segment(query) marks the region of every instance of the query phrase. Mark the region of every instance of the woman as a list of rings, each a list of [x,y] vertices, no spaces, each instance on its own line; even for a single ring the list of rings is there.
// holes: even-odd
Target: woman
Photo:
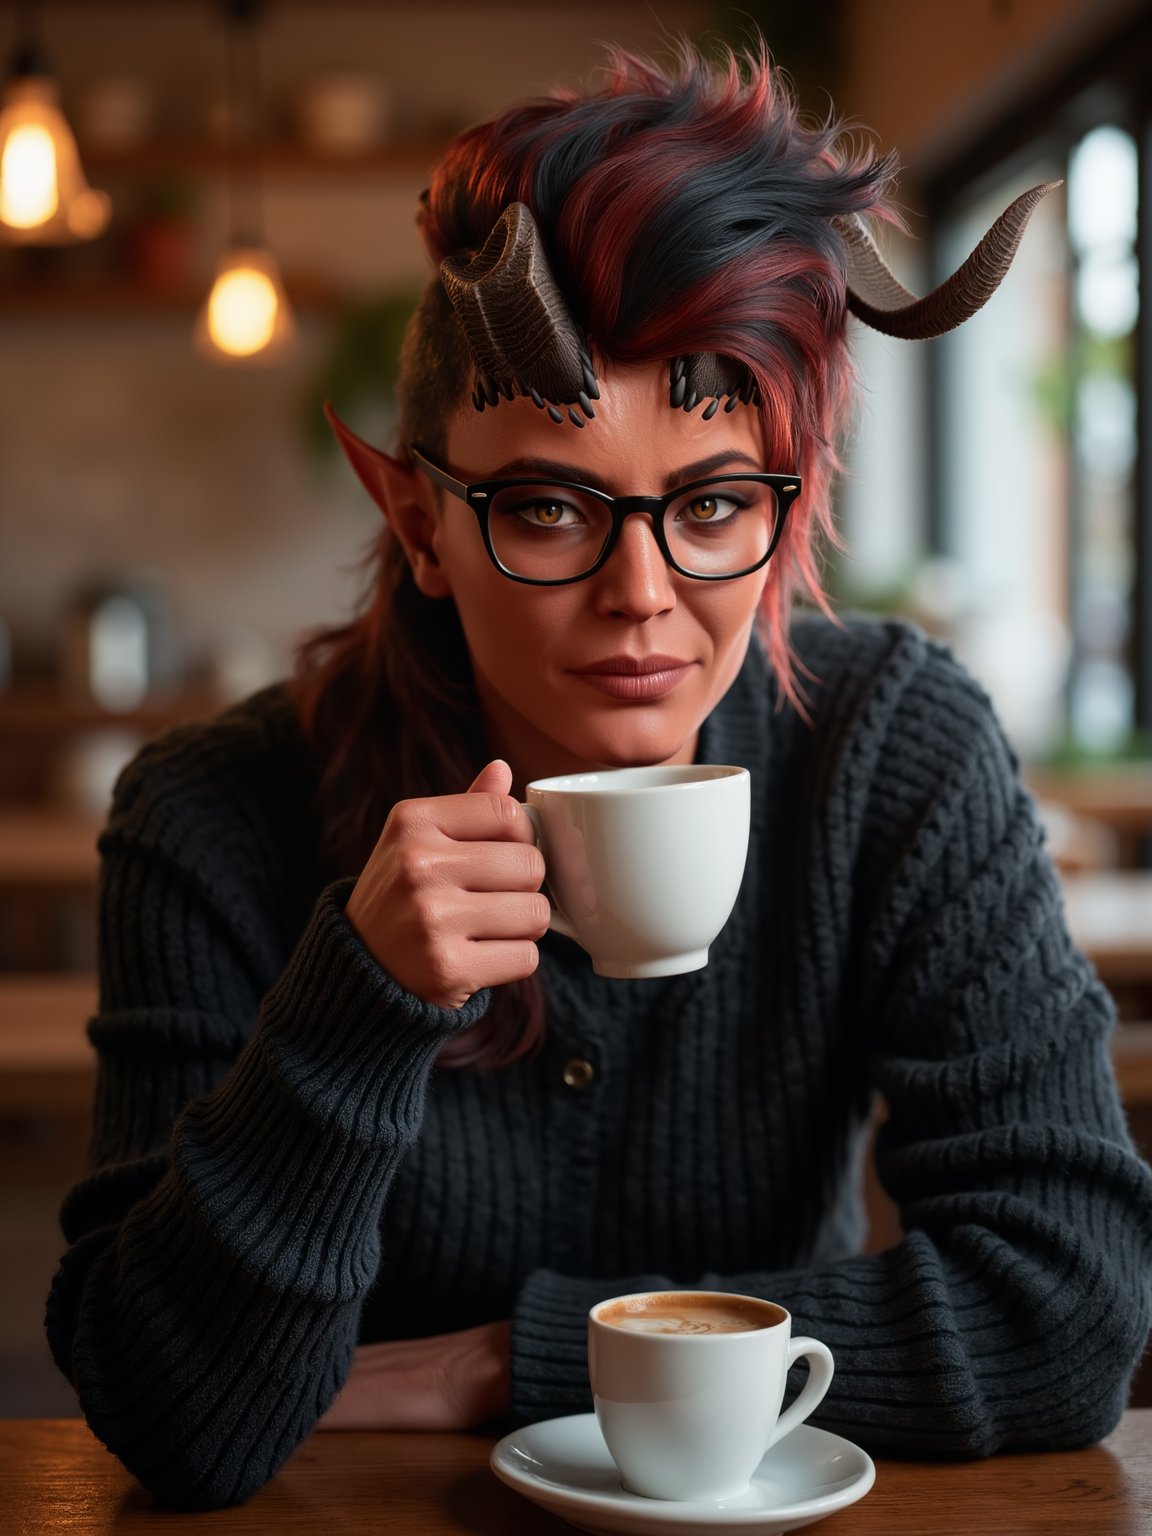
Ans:
[[[332,419],[352,464],[386,516],[362,616],[304,645],[294,681],[148,746],[121,778],[101,848],[99,1082],[90,1170],[64,1206],[67,1252],[49,1300],[49,1338],[95,1432],[163,1502],[194,1508],[238,1502],[262,1484],[314,1425],[447,1428],[587,1410],[584,1315],[603,1296],[676,1283],[764,1294],[833,1348],[838,1372],[817,1420],[883,1451],[949,1457],[1089,1443],[1115,1424],[1147,1332],[1152,1180],[1130,1145],[1107,1060],[1113,1004],[1068,937],[1033,806],[986,697],[944,648],[900,622],[834,621],[819,594],[819,537],[834,537],[827,492],[852,384],[845,305],[899,334],[932,334],[972,312],[994,284],[909,306],[872,260],[856,214],[884,212],[892,162],[846,153],[833,126],[804,127],[763,54],[710,69],[685,49],[675,69],[613,53],[603,91],[530,102],[461,135],[437,167],[420,216],[436,275],[405,338],[397,454],[376,451]],[[548,932],[542,861],[517,800],[528,780],[560,770],[695,760],[747,765],[754,799],[748,870],[738,904],[704,971],[657,981],[603,981],[571,942]],[[860,1254],[859,1164],[875,1092],[889,1107],[877,1160],[906,1232],[889,1252]],[[1002,270],[1027,215],[1019,210],[991,238]],[[823,612],[790,616],[799,585]],[[753,553],[727,530],[739,510]]]

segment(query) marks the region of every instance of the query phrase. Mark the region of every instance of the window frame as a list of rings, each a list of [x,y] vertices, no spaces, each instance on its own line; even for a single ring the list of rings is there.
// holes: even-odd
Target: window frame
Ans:
[[[1139,198],[1136,250],[1142,284],[1135,340],[1135,379],[1137,432],[1133,517],[1135,568],[1132,598],[1133,611],[1127,656],[1134,684],[1134,727],[1152,732],[1152,224],[1152,13],[1141,12],[1114,30],[1108,38],[1080,56],[1075,65],[1021,100],[965,147],[921,179],[920,190],[928,227],[927,258],[933,286],[950,276],[943,268],[941,233],[957,208],[973,199],[990,180],[1002,181],[1023,162],[1044,153],[1066,169],[1071,151],[1091,129],[1111,123],[1132,134],[1138,152]],[[926,548],[933,555],[948,551],[945,489],[949,473],[947,423],[950,411],[943,348],[929,346],[926,362],[928,449],[925,459]],[[1082,543],[1082,498],[1074,455],[1069,441],[1067,470],[1070,491],[1068,568],[1066,572],[1068,611],[1074,615],[1077,555]],[[1083,652],[1075,627],[1066,708]]]

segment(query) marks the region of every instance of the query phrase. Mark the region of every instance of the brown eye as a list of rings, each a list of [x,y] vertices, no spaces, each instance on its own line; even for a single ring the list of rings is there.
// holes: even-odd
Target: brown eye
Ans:
[[[699,522],[708,521],[716,517],[720,511],[720,506],[717,498],[710,496],[701,496],[689,503],[688,510],[690,517],[694,520]]]
[[[728,485],[706,486],[693,493],[688,493],[674,504],[673,519],[683,529],[690,527],[719,531],[723,529],[730,533],[734,530],[740,511],[749,505],[748,498]]]
[[[574,533],[589,521],[589,510],[578,498],[562,494],[562,488],[544,485],[529,487],[507,487],[496,493],[490,509],[496,518],[518,524],[522,532],[559,531]]]

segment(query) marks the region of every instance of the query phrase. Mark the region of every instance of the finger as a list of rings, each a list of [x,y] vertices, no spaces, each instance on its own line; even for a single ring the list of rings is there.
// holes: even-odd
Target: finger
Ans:
[[[459,936],[439,952],[431,954],[418,963],[415,976],[409,980],[398,974],[395,979],[415,995],[436,1006],[458,1008],[483,989],[522,979],[534,973],[539,963],[539,952],[534,939],[520,937],[505,939],[467,939]]]
[[[543,884],[546,873],[544,857],[535,845],[487,842],[477,843],[445,843],[437,868],[437,880],[466,892],[487,893],[537,892]]]
[[[486,765],[474,780],[467,793],[490,793],[500,795],[509,795],[512,783],[512,772],[510,767],[503,759],[496,759]]]
[[[469,984],[470,995],[482,989],[522,979],[534,973],[539,965],[539,953],[536,943],[530,940],[480,940],[471,945],[471,968],[473,979]]]
[[[532,825],[519,802],[509,795],[473,789],[463,794],[398,802],[388,817],[395,830],[418,834],[434,829],[453,841],[470,842],[508,842],[535,843]]]
[[[423,890],[433,893],[458,892],[491,894],[540,891],[546,873],[544,857],[535,846],[495,842],[459,843],[443,839],[430,844],[423,843],[404,854],[397,864],[412,892]]]
[[[497,895],[462,893],[459,911],[459,931],[470,941],[538,939],[547,931],[552,908],[547,898],[539,892],[510,892]]]

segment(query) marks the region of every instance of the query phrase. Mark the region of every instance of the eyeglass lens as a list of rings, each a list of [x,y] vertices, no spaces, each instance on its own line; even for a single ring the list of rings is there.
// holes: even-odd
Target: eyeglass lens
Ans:
[[[598,499],[565,486],[543,484],[507,486],[495,494],[490,502],[488,525],[493,550],[503,567],[517,575],[540,580],[554,580],[578,576],[594,567],[610,535],[613,521],[609,507]],[[780,508],[772,487],[753,481],[721,481],[687,491],[667,505],[662,525],[674,562],[686,571],[707,576],[734,574],[758,565],[771,547]]]

